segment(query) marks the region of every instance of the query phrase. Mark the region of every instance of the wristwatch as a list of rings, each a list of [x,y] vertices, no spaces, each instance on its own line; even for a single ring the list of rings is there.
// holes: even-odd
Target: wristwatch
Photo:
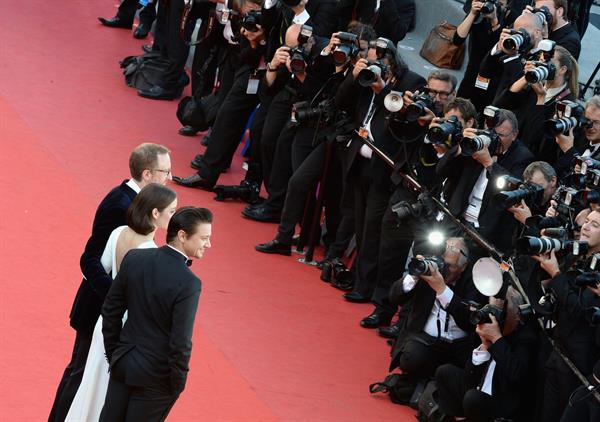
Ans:
[[[273,68],[271,65],[271,62],[268,62],[266,66],[267,66],[267,71],[270,72],[276,72],[277,70],[277,68]]]

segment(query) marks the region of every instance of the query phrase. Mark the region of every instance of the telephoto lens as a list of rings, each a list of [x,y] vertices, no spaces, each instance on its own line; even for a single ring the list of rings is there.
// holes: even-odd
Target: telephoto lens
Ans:
[[[479,131],[477,136],[473,137],[474,138],[463,137],[460,142],[461,149],[463,155],[472,155],[477,152],[482,150],[487,147],[489,148],[496,137],[492,131]],[[493,154],[493,151],[490,151],[490,154]]]
[[[494,1],[486,1],[483,5],[480,10],[480,13],[484,15],[487,15],[493,12],[494,12],[494,6],[496,5],[497,1],[498,0]]]
[[[407,267],[409,275],[414,276],[431,276],[430,266],[438,269],[439,272],[444,276],[446,272],[446,264],[443,258],[435,256],[431,256],[429,257],[419,258],[413,257],[409,263]]]
[[[555,65],[551,62],[545,63],[540,62],[536,62],[536,68],[525,73],[525,78],[528,83],[537,83],[543,81],[550,80],[554,80],[556,73],[556,69]]]
[[[363,87],[367,87],[371,85],[376,81],[378,76],[384,77],[382,75],[383,70],[380,64],[376,63],[372,63],[366,68],[360,71],[357,78],[358,83]]]
[[[525,255],[535,255],[547,253],[553,250],[556,252],[563,250],[563,251],[572,253],[574,255],[583,255],[587,253],[588,249],[588,243],[583,241],[564,241],[547,237],[540,237],[525,236],[516,240],[516,249],[518,253]]]
[[[499,206],[503,210],[518,204],[523,200],[533,199],[534,203],[542,195],[544,190],[541,186],[530,182],[520,184],[519,188],[511,191],[503,191],[498,194]]]
[[[504,39],[503,44],[504,48],[516,52],[526,48],[530,42],[530,37],[526,30],[521,28],[517,30],[511,30],[511,35]]]

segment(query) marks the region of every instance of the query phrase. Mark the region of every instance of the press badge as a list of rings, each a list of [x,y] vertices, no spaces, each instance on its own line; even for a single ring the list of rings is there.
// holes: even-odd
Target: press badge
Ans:
[[[485,78],[480,75],[478,75],[475,82],[475,87],[482,89],[487,91],[489,86],[490,80],[489,78]]]
[[[369,135],[369,131],[364,127],[360,127],[357,131],[358,136],[362,138],[363,139],[368,139]]]
[[[260,80],[254,76],[250,76],[248,83],[246,94],[252,95],[257,94],[258,90],[259,82]]]

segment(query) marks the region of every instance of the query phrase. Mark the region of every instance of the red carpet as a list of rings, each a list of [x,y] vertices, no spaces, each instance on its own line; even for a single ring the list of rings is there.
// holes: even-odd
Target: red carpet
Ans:
[[[59,378],[69,357],[75,332],[68,327],[68,314],[80,277],[78,261],[90,230],[94,210],[103,195],[127,176],[127,158],[132,147],[145,140],[160,142],[172,150],[173,171],[180,176],[190,174],[189,161],[200,150],[199,139],[178,137],[174,102],[156,102],[139,98],[133,90],[125,86],[117,61],[128,55],[140,53],[140,43],[128,31],[101,27],[95,17],[114,15],[114,2],[71,1],[62,3],[33,0],[26,2],[0,0],[0,213],[0,333],[0,421],[42,421],[47,417]],[[372,310],[370,306],[346,304],[340,297],[340,292],[319,281],[317,271],[284,257],[257,254],[252,248],[258,242],[273,239],[276,227],[247,221],[238,216],[243,204],[214,202],[209,193],[177,187],[180,205],[192,204],[210,207],[215,213],[213,248],[192,268],[204,281],[194,340],[194,347],[188,386],[172,412],[169,421],[359,421],[414,420],[412,411],[392,404],[385,396],[370,397],[367,386],[385,377],[389,348],[374,332],[359,328],[358,321]],[[240,160],[238,156],[224,182],[240,181]]]

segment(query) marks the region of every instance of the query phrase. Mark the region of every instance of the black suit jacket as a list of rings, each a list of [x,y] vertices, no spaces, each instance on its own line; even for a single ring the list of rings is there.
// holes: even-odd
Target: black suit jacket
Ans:
[[[106,272],[100,260],[110,235],[115,228],[126,224],[126,212],[137,193],[127,185],[127,181],[123,181],[120,185],[111,190],[98,207],[93,222],[92,233],[87,243],[83,254],[80,259],[80,266],[84,278],[81,283],[74,300],[70,314],[70,324],[75,330],[91,334],[99,316],[102,304],[111,285],[112,279],[111,275]]]
[[[201,287],[201,282],[186,265],[186,259],[182,254],[167,245],[157,249],[136,249],[129,252],[122,261],[120,270],[112,285],[102,308],[104,341],[107,358],[111,368],[118,364],[113,375],[129,385],[137,386],[162,385],[170,385],[173,393],[179,393],[184,389],[191,353],[193,328]],[[122,327],[122,316],[128,310],[127,320]]]
[[[577,61],[580,55],[581,47],[581,42],[579,34],[576,28],[573,24],[569,23],[568,24],[559,29],[555,31],[550,32],[549,39],[554,41],[569,51]]]
[[[509,174],[520,179],[526,167],[534,160],[534,156],[519,140],[515,140],[508,149],[487,171],[488,183],[482,200],[482,204],[478,220],[479,224],[478,232],[503,252],[512,249],[512,238],[519,224],[510,213],[497,208],[495,180],[500,176]],[[483,169],[482,165],[469,156],[456,156],[456,147],[448,151],[440,160],[436,169],[438,177],[447,178],[447,184],[453,187],[452,191],[446,193],[449,208],[453,214],[461,219],[469,204],[469,197]]]
[[[350,21],[356,20],[374,27],[377,36],[388,38],[395,44],[405,38],[407,32],[414,28],[416,9],[414,0],[399,0],[381,1],[379,11],[375,13],[376,0],[338,0],[338,15],[340,22],[339,26],[341,31],[345,31]]]

